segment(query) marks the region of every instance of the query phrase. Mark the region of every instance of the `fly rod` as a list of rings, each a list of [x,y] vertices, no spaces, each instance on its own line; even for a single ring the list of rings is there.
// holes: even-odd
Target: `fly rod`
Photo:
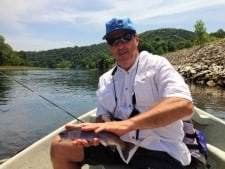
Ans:
[[[19,84],[33,93],[37,95],[46,101],[53,105],[59,109],[63,111],[67,114],[72,117],[78,121],[82,123],[83,123],[85,122],[79,119],[79,118],[75,116],[71,113],[62,107],[53,102],[39,93],[33,90],[24,84],[14,78],[9,76],[2,72],[0,72],[1,74],[8,78],[13,80]]]

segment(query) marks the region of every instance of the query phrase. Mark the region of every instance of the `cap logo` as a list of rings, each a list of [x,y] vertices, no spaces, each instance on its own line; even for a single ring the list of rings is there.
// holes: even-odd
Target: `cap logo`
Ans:
[[[118,20],[118,25],[123,26],[123,21],[122,20]]]
[[[112,30],[117,29],[123,27],[123,20],[117,20],[119,21],[115,21],[110,24],[110,28],[109,31]]]

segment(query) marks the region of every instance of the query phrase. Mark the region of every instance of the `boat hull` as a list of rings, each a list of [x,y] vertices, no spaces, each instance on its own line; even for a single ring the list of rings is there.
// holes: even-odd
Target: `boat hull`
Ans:
[[[224,169],[225,167],[225,123],[224,121],[213,116],[195,107],[195,111],[192,119],[195,126],[206,134],[207,142],[207,146],[209,151],[209,155],[208,160],[211,167],[210,169]],[[38,141],[33,144],[5,162],[0,165],[0,169],[52,169],[50,157],[50,145],[53,138],[59,133],[64,130],[64,127],[62,126]],[[89,112],[79,117],[82,121],[86,121],[90,122],[94,121],[96,109],[94,109]],[[81,168],[84,169],[109,169],[128,168],[125,166],[90,166],[86,165]],[[78,123],[77,119],[70,122],[71,123]]]

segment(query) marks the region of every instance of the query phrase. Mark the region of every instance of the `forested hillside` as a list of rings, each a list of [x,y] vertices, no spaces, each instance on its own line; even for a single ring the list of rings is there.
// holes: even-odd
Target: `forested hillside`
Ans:
[[[89,46],[68,48],[54,49],[46,51],[34,52],[27,52],[27,59],[29,63],[33,66],[41,66],[53,68],[66,68],[64,67],[71,68],[97,68],[101,69],[107,68],[113,64],[113,60],[109,52],[105,43],[98,44]],[[180,29],[157,29],[159,30],[148,31],[140,34],[141,39],[140,46],[140,50],[147,50],[153,53],[157,54],[161,54],[174,51],[185,48],[193,46],[194,37],[194,33],[192,32]]]
[[[113,65],[114,61],[107,47],[106,43],[95,44],[88,46],[79,47],[77,46],[57,49],[53,49],[44,51],[36,51],[38,52],[30,51],[20,51],[18,52],[13,50],[10,45],[5,43],[4,37],[0,35],[0,66],[5,65],[12,66],[10,65],[23,66],[32,66],[48,68],[68,68],[81,69],[79,68],[91,69],[95,68],[102,69],[108,68]],[[181,29],[166,28],[164,29],[160,29],[147,31],[140,34],[140,38],[141,38],[139,46],[140,50],[146,50],[152,53],[161,55],[169,52],[173,52],[182,49],[191,47],[196,45],[196,37],[195,32],[193,32]],[[225,37],[225,32],[221,29],[217,30],[219,31],[209,34],[209,42],[218,38]]]
[[[166,28],[164,29],[159,29],[155,30],[147,31],[141,34],[140,35],[141,41],[140,46],[140,50],[147,50],[152,53],[157,54],[161,54],[169,52],[173,52],[184,48],[188,48],[193,46],[194,44],[194,39],[195,37],[194,32],[189,31],[181,29],[176,29]]]
[[[109,67],[109,65],[113,63],[113,59],[109,56],[109,52],[107,49],[106,44],[102,43],[101,44],[88,46],[80,47],[74,46],[76,47],[71,47],[58,49],[54,49],[45,51],[33,52],[27,52],[27,59],[31,66],[39,66],[51,68],[77,68],[75,69],[84,68],[88,68],[86,69],[95,68],[104,69],[105,67]]]

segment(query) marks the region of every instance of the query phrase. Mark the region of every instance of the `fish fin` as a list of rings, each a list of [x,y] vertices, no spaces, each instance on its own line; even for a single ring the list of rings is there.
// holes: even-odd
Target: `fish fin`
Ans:
[[[100,139],[99,138],[100,143],[106,147],[108,144],[104,141],[103,141]]]
[[[126,161],[129,155],[129,153],[135,146],[135,144],[128,142],[124,142],[124,146],[125,145],[123,149],[121,149],[122,151],[123,156]]]
[[[108,146],[111,150],[115,152],[116,150],[116,145],[108,145]]]

